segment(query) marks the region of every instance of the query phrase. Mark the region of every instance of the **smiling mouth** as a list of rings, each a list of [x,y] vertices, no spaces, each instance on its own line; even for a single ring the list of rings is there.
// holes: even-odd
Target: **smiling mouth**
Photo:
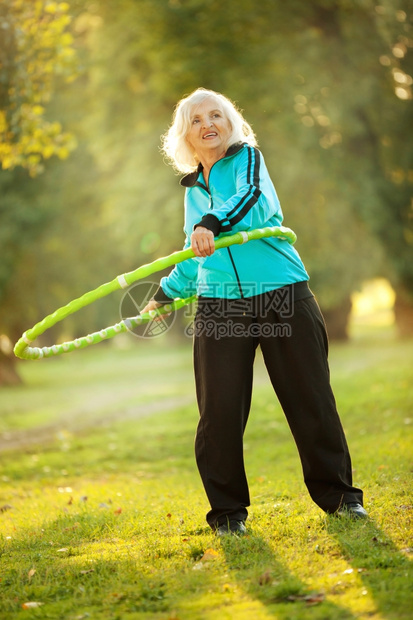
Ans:
[[[217,133],[215,132],[211,132],[206,134],[203,136],[203,139],[215,137],[217,136]]]

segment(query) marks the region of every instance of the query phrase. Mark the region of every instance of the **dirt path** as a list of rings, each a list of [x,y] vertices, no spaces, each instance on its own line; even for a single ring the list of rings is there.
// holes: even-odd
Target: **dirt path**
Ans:
[[[27,430],[19,430],[3,432],[0,436],[0,452],[29,448],[36,445],[50,443],[57,440],[66,432],[73,434],[81,434],[93,428],[102,428],[116,422],[155,415],[194,403],[194,396],[187,395],[180,397],[166,398],[148,403],[131,405],[124,408],[117,408],[110,413],[103,414],[97,418],[88,417],[83,411],[70,418],[66,417],[51,424]]]

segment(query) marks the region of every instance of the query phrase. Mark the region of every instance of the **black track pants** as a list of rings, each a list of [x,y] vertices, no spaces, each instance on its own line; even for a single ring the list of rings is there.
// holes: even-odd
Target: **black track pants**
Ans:
[[[229,519],[245,519],[250,501],[243,457],[243,435],[250,410],[255,349],[260,345],[268,374],[285,414],[299,452],[305,481],[311,497],[325,512],[335,512],[342,503],[355,502],[364,503],[362,491],[352,486],[352,475],[350,455],[330,384],[327,356],[328,346],[325,325],[316,300],[312,296],[294,302],[292,313],[284,312],[274,304],[256,303],[254,309],[235,316],[230,307],[239,308],[239,303],[226,300],[200,298],[195,323],[194,350],[194,364],[197,396],[200,415],[195,447],[198,468],[211,506],[206,520],[213,528]],[[264,295],[255,298],[255,302],[265,299]]]

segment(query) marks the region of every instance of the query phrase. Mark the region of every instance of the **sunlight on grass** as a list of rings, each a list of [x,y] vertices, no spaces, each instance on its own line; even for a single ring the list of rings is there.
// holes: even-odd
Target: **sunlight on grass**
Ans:
[[[411,343],[388,338],[378,341],[364,336],[350,344],[332,345],[331,362],[333,384],[352,453],[355,483],[363,487],[371,520],[360,522],[326,516],[310,501],[303,482],[297,452],[283,414],[266,377],[262,359],[258,355],[252,411],[245,438],[245,456],[252,501],[246,537],[217,539],[205,523],[206,500],[196,469],[193,453],[194,434],[198,416],[194,400],[190,344],[177,348],[103,349],[80,356],[70,356],[54,364],[29,363],[23,366],[27,385],[3,392],[8,413],[2,427],[15,433],[36,432],[38,421],[32,414],[33,403],[65,401],[72,404],[49,418],[55,430],[38,442],[1,453],[0,530],[0,615],[3,620],[26,618],[121,620],[269,620],[354,620],[409,620],[413,609],[411,557],[413,508],[412,504],[411,457],[413,391],[412,384],[413,351]],[[45,603],[38,609],[24,610],[21,605],[29,600]],[[180,397],[184,403],[163,410],[162,403]],[[89,387],[101,397],[82,404]],[[161,407],[150,410],[150,388]],[[13,419],[13,410],[23,417],[19,428]]]

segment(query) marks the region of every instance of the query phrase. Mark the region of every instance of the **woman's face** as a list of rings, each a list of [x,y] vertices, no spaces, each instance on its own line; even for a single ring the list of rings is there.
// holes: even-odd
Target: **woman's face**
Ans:
[[[228,139],[231,133],[231,126],[229,121],[226,117],[219,101],[212,97],[208,97],[198,105],[193,108],[192,112],[190,129],[186,137],[187,141],[197,154],[199,159],[202,161],[204,156],[210,158],[213,154],[218,159],[224,155],[227,149]]]

